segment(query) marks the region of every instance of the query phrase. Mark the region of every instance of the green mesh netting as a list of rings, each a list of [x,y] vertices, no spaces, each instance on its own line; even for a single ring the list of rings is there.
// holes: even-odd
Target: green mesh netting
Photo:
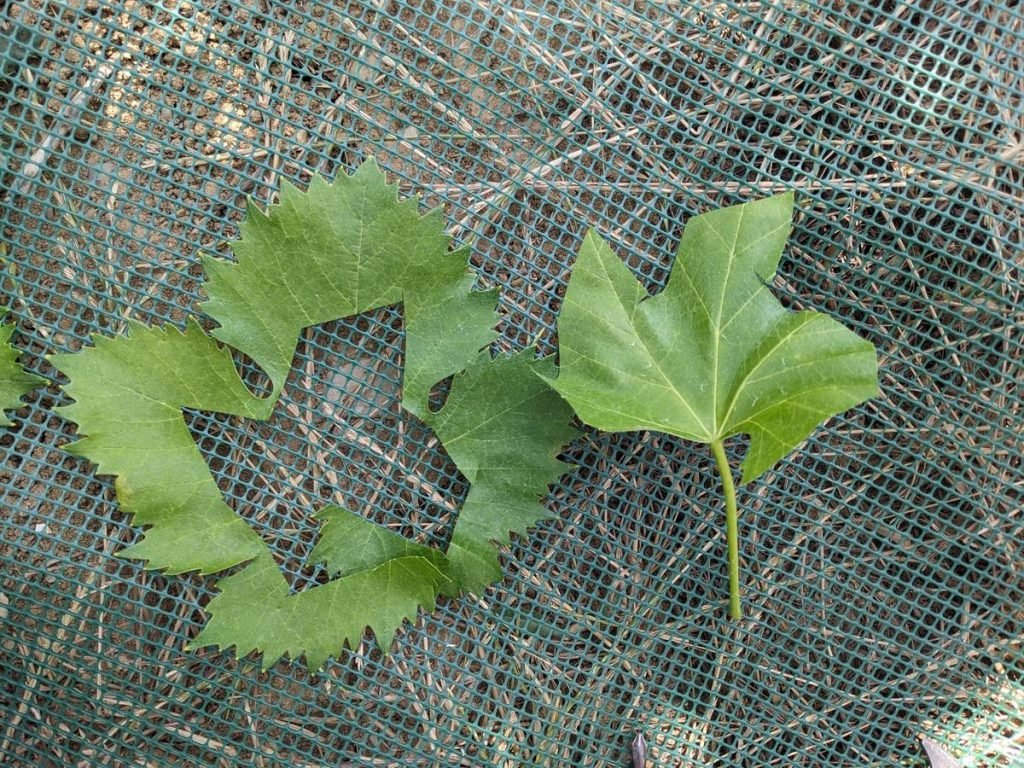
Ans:
[[[643,733],[651,766],[925,766],[918,736],[932,737],[969,766],[1024,765],[1024,514],[1021,510],[1021,279],[1024,140],[1024,10],[1008,0],[533,2],[238,0],[22,0],[0,10],[4,290],[27,366],[54,383],[28,397],[14,427],[0,431],[2,503],[0,606],[0,759],[13,766],[630,766],[629,741]],[[448,601],[401,632],[390,658],[366,643],[316,676],[286,662],[263,674],[254,661],[182,650],[202,624],[207,581],[148,573],[112,554],[139,535],[119,513],[109,481],[58,449],[74,430],[49,410],[62,398],[44,354],[79,349],[91,333],[118,334],[127,319],[182,324],[203,290],[198,250],[224,253],[249,196],[266,203],[285,177],[298,184],[351,169],[369,154],[428,205],[444,205],[456,240],[471,245],[482,280],[501,287],[501,349],[552,345],[558,304],[583,230],[596,225],[653,291],[663,284],[683,222],[698,210],[795,188],[801,213],[775,287],[787,305],[828,311],[878,346],[884,396],[832,421],[787,461],[741,493],[746,618],[725,618],[725,543],[718,487],[705,449],[657,434],[583,435],[566,456],[582,468],[549,494],[557,517],[508,551],[505,583],[476,598]],[[306,565],[313,511],[329,500],[431,542],[443,542],[464,486],[426,432],[397,411],[402,331],[397,311],[380,311],[306,332],[281,406],[268,424],[192,412],[189,423],[229,502],[265,535],[297,590],[322,575]]]

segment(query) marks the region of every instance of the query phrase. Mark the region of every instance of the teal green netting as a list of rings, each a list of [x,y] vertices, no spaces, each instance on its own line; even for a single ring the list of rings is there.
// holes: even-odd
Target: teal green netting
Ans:
[[[289,663],[262,674],[254,661],[182,650],[201,625],[210,582],[148,573],[112,555],[138,535],[118,511],[110,481],[58,450],[74,430],[49,410],[62,399],[56,385],[27,397],[16,427],[0,432],[2,500],[0,607],[0,759],[13,766],[628,766],[631,738],[644,734],[650,766],[925,766],[917,737],[928,734],[969,766],[1024,765],[1024,515],[1021,511],[1021,279],[1024,140],[1024,11],[1010,0],[843,2],[541,2],[85,1],[4,3],[0,12],[0,97],[4,302],[12,307],[27,367],[55,380],[44,354],[81,348],[91,333],[118,334],[127,320],[182,323],[202,291],[199,249],[225,254],[248,195],[266,203],[285,177],[301,185],[316,171],[333,177],[370,155],[428,205],[444,205],[456,240],[470,244],[483,280],[501,286],[501,348],[551,347],[559,302],[582,231],[596,225],[653,290],[664,283],[682,223],[695,212],[783,189],[796,189],[801,213],[775,288],[787,305],[828,311],[878,346],[884,396],[832,421],[772,472],[740,492],[746,618],[727,621],[724,521],[710,457],[701,448],[656,434],[581,436],[567,456],[581,468],[550,493],[557,517],[508,551],[506,582],[478,597],[449,602],[401,632],[388,659],[366,643],[316,677]],[[230,503],[266,536],[297,590],[323,575],[303,562],[313,535],[309,514],[331,500],[426,541],[442,542],[465,487],[425,432],[396,408],[402,341],[400,313],[390,309],[306,332],[281,406],[268,424],[193,412],[189,422]]]

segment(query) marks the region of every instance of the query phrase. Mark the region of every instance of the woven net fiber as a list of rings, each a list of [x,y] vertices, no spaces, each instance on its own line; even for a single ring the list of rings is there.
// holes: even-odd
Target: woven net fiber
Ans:
[[[658,1],[312,0],[21,0],[0,5],[0,223],[3,229],[3,303],[11,307],[24,363],[53,384],[28,396],[13,428],[0,430],[0,759],[13,766],[628,766],[632,738],[644,734],[650,766],[926,766],[918,737],[928,735],[969,766],[1024,766],[1024,514],[1021,510],[1021,273],[1024,172],[1024,11],[1011,0]],[[80,349],[92,334],[119,334],[128,320],[182,325],[202,294],[201,250],[226,256],[247,198],[268,203],[284,178],[303,186],[315,171],[332,178],[371,155],[425,206],[444,206],[455,241],[470,245],[482,282],[500,287],[500,349],[555,348],[554,321],[582,232],[596,226],[653,292],[664,284],[683,222],[699,211],[793,188],[799,217],[774,287],[787,307],[825,310],[877,345],[883,396],[829,422],[786,461],[740,492],[745,619],[727,620],[724,517],[711,460],[704,448],[655,433],[581,435],[566,456],[581,468],[549,493],[556,517],[507,551],[505,581],[480,596],[449,601],[399,633],[390,657],[366,642],[315,676],[284,661],[263,673],[255,660],[183,649],[202,625],[211,582],[197,577],[163,577],[113,555],[140,535],[119,512],[110,480],[59,449],[75,430],[50,410],[64,398],[45,354]],[[316,508],[332,501],[426,542],[443,543],[466,486],[426,430],[398,410],[402,315],[393,308],[307,330],[277,415],[266,424],[195,412],[187,420],[227,499],[267,540],[297,590],[323,577],[306,563]]]

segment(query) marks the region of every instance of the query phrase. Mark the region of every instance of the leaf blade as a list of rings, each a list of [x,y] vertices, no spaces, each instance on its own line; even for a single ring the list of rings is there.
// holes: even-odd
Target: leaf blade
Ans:
[[[643,288],[604,241],[591,230],[585,238],[571,277],[559,321],[560,365],[557,379],[550,378],[553,387],[570,403],[583,421],[610,431],[630,431],[640,429],[670,431],[690,439],[707,441],[711,436],[709,427],[698,415],[707,397],[697,387],[682,387],[676,382],[686,376],[675,368],[665,371],[665,360],[678,366],[679,358],[694,350],[686,349],[687,340],[658,334],[658,329],[666,327],[662,302],[651,302]],[[685,345],[677,358],[668,354],[673,343]],[[615,360],[608,360],[605,352],[610,348],[617,350]]]
[[[554,372],[551,358],[534,360],[532,347],[516,354],[492,359],[484,352],[461,374],[456,376],[444,408],[427,418],[452,459],[471,483],[447,550],[447,572],[458,589],[477,593],[501,576],[498,546],[510,543],[510,533],[523,534],[536,523],[552,516],[541,501],[549,485],[572,467],[556,458],[578,432],[570,425],[571,409],[541,378]]]
[[[119,552],[120,557],[145,560],[149,567],[173,574],[194,571],[212,573],[256,557],[265,549],[262,541],[225,502],[184,421],[181,407],[215,410],[239,416],[258,416],[266,406],[243,386],[228,353],[193,321],[182,332],[170,327],[152,328],[133,322],[126,337],[94,337],[94,346],[78,353],[54,355],[53,362],[70,379],[63,389],[75,402],[56,411],[79,426],[79,440],[63,448],[96,464],[98,473],[113,475],[120,505],[138,526],[149,526],[142,541]]]
[[[809,435],[821,420],[877,395],[877,364],[872,346],[832,319],[815,312],[788,313],[765,286],[776,270],[790,225],[793,195],[785,194],[699,215],[687,222],[666,289],[653,297],[639,296],[643,288],[606,244],[585,241],[570,280],[558,325],[562,363],[553,384],[586,423],[608,431],[655,429],[705,444],[747,432],[752,445],[744,461],[744,482],[752,481]],[[607,307],[610,293],[633,297],[626,311]]]
[[[220,580],[218,593],[208,605],[209,621],[189,646],[193,649],[209,646],[225,649],[234,647],[239,658],[255,650],[263,654],[262,667],[266,670],[284,655],[296,660],[304,654],[309,670],[316,670],[346,646],[356,648],[368,626],[385,651],[392,643],[395,629],[405,621],[415,619],[419,608],[434,610],[437,594],[446,579],[442,572],[423,557],[395,557],[370,568],[354,572],[296,594],[289,594],[288,584],[268,551],[237,573]]]
[[[21,398],[30,391],[45,383],[44,379],[27,372],[18,364],[19,351],[9,343],[16,327],[11,323],[2,323],[0,327],[0,426],[11,426],[14,422],[3,412],[21,407]],[[0,307],[0,316],[6,313],[6,308]]]
[[[495,337],[494,293],[470,290],[475,279],[467,270],[465,250],[449,252],[450,238],[445,234],[439,209],[420,216],[417,198],[399,199],[396,185],[387,183],[383,173],[371,157],[350,175],[340,175],[332,184],[315,175],[306,193],[284,181],[278,201],[263,212],[251,203],[238,240],[232,246],[236,262],[209,257],[205,259],[207,299],[201,306],[219,325],[212,335],[250,356],[268,373],[274,385],[272,402],[285,385],[299,333],[306,327],[401,302],[405,304],[406,334],[406,377],[410,384],[403,392],[403,407],[417,414],[424,412],[430,387],[443,377],[461,369]],[[458,332],[436,333],[439,321],[459,320]]]

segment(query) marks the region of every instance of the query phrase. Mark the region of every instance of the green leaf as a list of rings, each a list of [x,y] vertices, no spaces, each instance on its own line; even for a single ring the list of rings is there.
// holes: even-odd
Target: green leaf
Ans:
[[[742,464],[743,482],[753,481],[804,440],[824,420],[878,394],[877,365],[873,346],[830,318],[814,311],[787,312],[765,284],[773,278],[791,226],[793,195],[785,194],[700,215],[687,222],[666,288],[652,298],[605,243],[593,230],[586,235],[570,280],[558,322],[560,369],[552,384],[587,424],[607,431],[656,430],[710,445],[722,477],[727,509],[732,616],[739,618],[739,573],[735,493],[722,442],[735,435],[749,434],[751,444]]]
[[[295,659],[304,654],[310,671],[319,668],[330,655],[338,653],[344,644],[354,649],[368,626],[372,629],[380,647],[386,649],[391,645],[395,630],[404,620],[415,618],[418,606],[433,611],[437,593],[447,578],[424,557],[398,557],[386,560],[375,567],[353,573],[296,594],[290,594],[287,582],[269,553],[264,553],[254,562],[238,573],[219,581],[220,592],[207,607],[212,618],[191,644],[191,648],[214,645],[224,648],[234,646],[239,657],[257,650],[262,652],[264,670],[286,654]]]
[[[599,236],[592,231],[586,236],[570,280],[558,323],[560,368],[553,386],[569,401],[583,421],[608,432],[650,429],[709,444],[743,433],[750,434],[750,448],[743,462],[743,482],[753,481],[807,437],[821,421],[878,394],[876,359],[873,346],[830,318],[814,311],[786,312],[765,283],[773,278],[790,228],[793,195],[785,194],[696,216],[687,223],[666,289],[652,298]]]
[[[267,551],[244,570],[219,582],[220,593],[208,604],[209,622],[191,644],[192,649],[212,645],[224,648],[235,646],[238,657],[258,649],[262,652],[264,669],[286,654],[295,660],[304,654],[308,668],[316,669],[346,644],[354,649],[369,625],[382,649],[390,646],[396,628],[406,619],[414,619],[419,606],[432,611],[438,592],[449,583],[443,569],[444,555],[438,551],[418,544],[346,510],[330,504],[315,515],[324,522],[319,539],[309,558],[310,562],[326,562],[333,581],[292,595],[287,581]]]
[[[134,525],[149,526],[143,541],[120,552],[120,556],[150,561],[147,566],[174,574],[198,569],[202,574],[219,571],[260,555],[266,547],[256,533],[226,504],[182,417],[181,408],[203,409],[253,418],[262,413],[265,404],[244,388],[227,350],[221,347],[192,320],[183,333],[173,328],[151,328],[131,322],[128,336],[113,338],[93,337],[94,346],[78,353],[53,356],[54,364],[70,378],[63,390],[76,402],[56,410],[78,425],[81,438],[64,449],[94,462],[99,473],[116,476],[115,486],[121,508],[132,516]]]
[[[538,521],[552,516],[539,501],[551,484],[572,467],[555,458],[578,432],[570,426],[571,408],[540,378],[554,373],[552,359],[534,360],[532,348],[511,357],[490,360],[485,354],[453,381],[452,389],[443,409],[427,419],[457,466],[471,484],[448,548],[448,573],[455,585],[468,592],[477,592],[502,576],[496,544],[509,544],[509,532],[523,533]]]
[[[463,373],[456,376],[443,410],[429,416],[444,447],[471,484],[446,553],[415,543],[336,506],[325,507],[316,516],[325,523],[309,562],[325,562],[329,573],[341,577],[298,594],[289,595],[288,583],[268,556],[220,582],[221,591],[206,608],[212,618],[191,646],[235,646],[239,656],[260,649],[265,668],[284,654],[294,659],[305,654],[307,665],[313,670],[345,643],[354,648],[366,624],[372,628],[382,648],[390,646],[395,629],[404,618],[413,619],[417,605],[433,610],[436,595],[479,591],[502,576],[496,544],[508,544],[511,532],[522,533],[549,514],[540,501],[548,486],[570,467],[555,458],[577,433],[569,424],[571,409],[535,373],[551,373],[550,360],[533,361],[529,350],[510,357],[491,358],[483,353]]]
[[[20,398],[33,389],[45,383],[44,379],[28,373],[17,363],[20,352],[9,343],[16,327],[8,322],[0,326],[0,426],[9,426],[15,423],[2,412],[19,408],[22,404]],[[7,312],[6,308],[0,307],[0,317]]]
[[[119,554],[172,573],[197,570],[205,575],[247,562],[241,570],[219,582],[220,592],[209,604],[210,620],[193,645],[235,646],[239,655],[260,649],[268,666],[285,653],[316,668],[346,644],[355,646],[368,625],[386,649],[396,628],[421,606],[432,610],[437,594],[479,589],[500,576],[497,547],[547,514],[539,499],[565,466],[553,459],[571,436],[569,407],[533,373],[550,369],[550,363],[532,361],[529,353],[493,361],[481,351],[493,338],[495,294],[473,291],[464,250],[451,253],[438,212],[420,217],[415,200],[402,202],[371,160],[352,175],[330,184],[315,178],[307,193],[286,185],[279,202],[264,213],[252,206],[234,250],[238,263],[208,260],[207,310],[220,324],[213,335],[253,358],[270,375],[274,389],[268,398],[257,398],[241,381],[229,351],[191,319],[184,331],[132,324],[126,337],[94,339],[94,347],[54,359],[70,380],[65,391],[75,401],[61,413],[78,424],[81,438],[68,449],[96,463],[100,473],[114,475],[119,502],[146,531],[144,540]],[[268,419],[283,388],[302,328],[402,301],[407,322],[403,406],[436,428],[440,440],[471,484],[465,512],[454,526],[452,556],[405,539],[350,512],[331,506],[318,512],[324,527],[309,559],[324,563],[333,581],[294,595],[263,540],[226,504],[182,417],[182,407],[254,419]],[[428,410],[428,394],[436,382],[462,370],[439,414]]]
[[[299,333],[306,327],[401,302],[405,304],[406,340],[404,407],[417,415],[424,413],[430,388],[439,380],[462,369],[494,336],[496,295],[490,291],[470,291],[475,278],[467,272],[465,249],[451,252],[439,209],[420,217],[416,198],[398,201],[396,185],[387,185],[383,174],[371,158],[350,176],[339,177],[332,185],[315,176],[306,193],[283,181],[279,201],[264,214],[252,203],[241,227],[241,239],[231,245],[237,264],[210,257],[205,260],[208,300],[202,308],[220,324],[213,335],[250,356],[268,373],[274,385],[273,395],[267,402],[267,415],[287,378]]]
[[[317,542],[308,559],[313,563],[325,562],[331,576],[347,576],[357,572],[369,570],[389,560],[413,557],[423,558],[440,571],[444,570],[444,556],[440,551],[418,544],[349,511],[330,504],[314,516],[324,522]]]

